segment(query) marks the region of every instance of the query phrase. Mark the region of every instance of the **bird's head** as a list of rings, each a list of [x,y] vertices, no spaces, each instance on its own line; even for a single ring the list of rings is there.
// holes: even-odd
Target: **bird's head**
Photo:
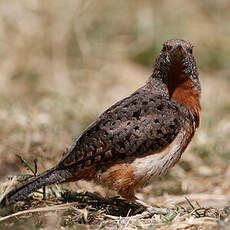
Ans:
[[[193,54],[193,45],[188,41],[187,41],[180,39],[173,39],[166,41],[163,45],[163,47],[161,51],[161,54],[167,58],[170,58],[171,62],[177,62],[178,64],[182,61],[187,57],[191,57]]]
[[[197,67],[195,59],[193,55],[193,45],[188,41],[181,39],[170,39],[164,43],[160,55],[156,59],[154,67],[154,71],[153,76],[157,77],[161,77],[164,82],[175,81],[175,84],[185,80],[186,78],[190,78],[194,84],[198,91],[201,88],[199,83]]]
[[[170,39],[164,43],[159,55],[156,59],[154,66],[154,69],[152,77],[156,78],[160,78],[163,82],[167,84],[170,96],[172,96],[174,89],[190,79],[194,89],[200,92],[201,90],[198,74],[197,67],[195,59],[193,55],[193,45],[188,41],[181,39]]]

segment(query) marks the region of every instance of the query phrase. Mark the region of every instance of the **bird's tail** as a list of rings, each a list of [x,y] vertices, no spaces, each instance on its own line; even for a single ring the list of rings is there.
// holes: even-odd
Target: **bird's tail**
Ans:
[[[4,196],[0,203],[0,207],[3,208],[3,207],[8,205],[15,201],[21,200],[22,199],[31,193],[39,189],[44,186],[63,182],[72,177],[72,174],[68,171],[64,169],[53,168],[49,170],[48,170],[36,177],[30,180],[24,184],[12,190],[7,194]]]

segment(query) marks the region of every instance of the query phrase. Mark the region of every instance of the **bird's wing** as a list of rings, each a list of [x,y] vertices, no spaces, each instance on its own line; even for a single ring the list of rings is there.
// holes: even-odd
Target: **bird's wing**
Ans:
[[[115,104],[107,110],[91,125],[85,131],[75,142],[71,148],[60,162],[58,167],[66,167],[77,166],[83,169],[84,168],[95,164],[99,166],[111,162],[117,162],[128,157],[139,157],[144,155],[156,153],[168,146],[171,143],[178,133],[181,127],[181,123],[183,116],[178,107],[177,103],[165,98],[140,91],[137,92]]]

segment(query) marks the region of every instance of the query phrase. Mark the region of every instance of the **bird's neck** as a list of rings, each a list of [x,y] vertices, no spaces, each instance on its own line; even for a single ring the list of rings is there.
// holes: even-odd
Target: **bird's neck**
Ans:
[[[148,91],[149,91],[155,95],[160,95],[167,98],[169,97],[168,91],[166,83],[163,82],[161,77],[158,77],[158,75],[153,73],[149,78],[147,82],[146,83],[143,88]]]
[[[169,71],[168,75],[165,81],[160,77],[158,77],[159,73],[153,74],[148,80],[146,85],[144,86],[146,90],[149,90],[153,92],[158,95],[164,96],[184,105],[191,110],[195,118],[196,127],[200,126],[199,125],[200,117],[200,112],[201,108],[200,103],[200,85],[196,86],[192,80],[188,77],[179,69],[175,70],[175,68],[173,71]],[[199,82],[196,83],[199,84]]]
[[[199,126],[200,116],[199,114],[201,109],[200,102],[200,92],[199,88],[195,86],[193,81],[183,73],[177,73],[176,75],[172,76],[169,75],[167,84],[168,88],[169,97],[173,100],[182,104],[183,104],[191,110],[195,118],[196,126],[197,127]]]

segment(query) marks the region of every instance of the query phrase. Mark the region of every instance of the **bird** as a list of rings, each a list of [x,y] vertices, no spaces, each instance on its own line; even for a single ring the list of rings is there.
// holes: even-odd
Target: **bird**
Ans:
[[[84,180],[99,183],[115,191],[122,197],[131,202],[135,200],[135,191],[165,173],[178,162],[194,135],[196,130],[199,126],[201,109],[200,102],[201,87],[199,77],[196,61],[193,54],[193,46],[190,41],[178,39],[170,39],[163,43],[163,46],[155,60],[152,73],[144,85],[139,88],[129,96],[119,101],[106,110],[77,138],[69,149],[56,166],[31,179],[7,193],[0,202],[0,207],[2,208],[12,203],[23,199],[31,193],[45,186],[55,184]]]

